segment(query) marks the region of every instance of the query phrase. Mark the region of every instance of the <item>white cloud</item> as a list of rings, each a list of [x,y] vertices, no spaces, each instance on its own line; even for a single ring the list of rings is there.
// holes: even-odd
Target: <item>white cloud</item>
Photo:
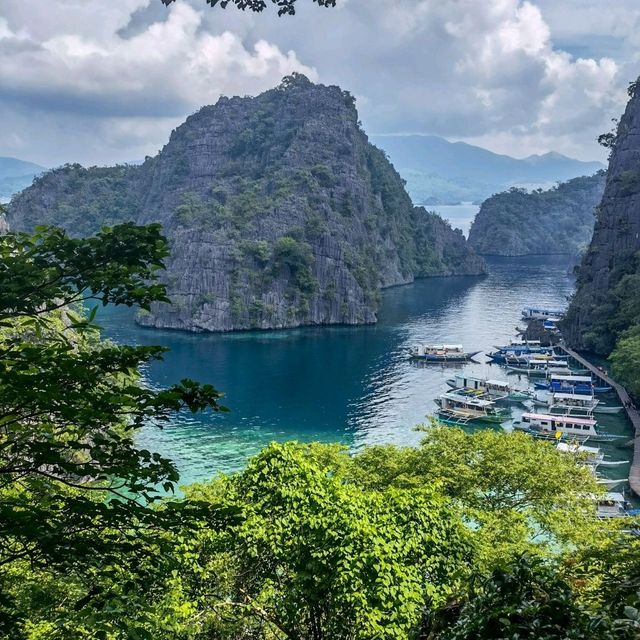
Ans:
[[[95,3],[83,4],[87,26],[71,33],[62,23],[58,34],[52,28],[31,30],[28,19],[14,28],[7,19],[0,21],[0,95],[9,120],[38,131],[40,115],[55,120],[59,130],[61,123],[82,135],[105,136],[106,148],[101,157],[98,139],[78,150],[80,160],[86,162],[112,161],[110,130],[124,128],[134,134],[131,143],[135,143],[140,133],[159,133],[153,121],[162,126],[162,137],[147,141],[153,146],[167,138],[166,124],[176,122],[200,106],[215,102],[220,95],[253,94],[274,86],[285,75],[297,70],[317,80],[316,70],[302,64],[293,52],[283,52],[274,44],[260,38],[251,45],[245,45],[237,35],[227,30],[213,35],[202,28],[203,13],[184,3],[177,3],[172,6],[165,21],[155,22],[131,37],[125,38],[118,33],[128,22],[132,11],[143,6],[146,2],[126,2],[129,11],[116,10],[105,21],[109,28],[96,24],[92,13]],[[66,139],[60,155],[49,161],[54,163],[67,160],[74,141]],[[79,4],[71,4],[72,24],[80,22]],[[32,114],[33,124],[19,115],[25,110]],[[127,158],[138,148],[130,143]],[[59,11],[65,13],[68,5],[59,4]]]
[[[276,84],[282,76],[296,70],[327,83],[335,83],[357,95],[362,121],[371,133],[422,132],[479,142],[495,149],[521,156],[553,149],[588,159],[599,155],[595,139],[624,108],[626,84],[636,72],[629,62],[594,52],[575,57],[554,44],[555,31],[566,17],[548,0],[339,0],[339,9],[323,9],[302,0],[296,17],[278,19],[272,11],[258,16],[233,10],[209,9],[203,0],[179,0],[166,10],[158,0],[120,0],[115,4],[100,0],[49,0],[46,16],[38,11],[39,0],[3,0],[0,24],[0,101],[8,130],[16,131],[25,151],[40,151],[39,159],[97,161],[134,158],[157,149],[168,137],[169,128],[203,104],[214,102],[220,94],[254,94]],[[587,0],[588,17],[578,12],[579,0],[567,0],[585,37],[602,16],[601,32],[611,33],[614,28],[605,3]],[[626,25],[640,23],[640,9],[624,0]],[[630,27],[625,38],[638,38]],[[56,138],[73,131],[73,139]]]

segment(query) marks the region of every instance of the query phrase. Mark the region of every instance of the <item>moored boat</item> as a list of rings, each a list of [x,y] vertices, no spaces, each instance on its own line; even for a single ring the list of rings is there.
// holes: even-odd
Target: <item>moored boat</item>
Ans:
[[[526,307],[522,312],[522,318],[525,320],[547,320],[551,318],[560,318],[565,313],[562,310],[544,307]]]
[[[480,391],[486,394],[491,398],[498,401],[520,402],[531,398],[531,393],[527,391],[519,390],[513,387],[506,381],[488,379],[461,374],[457,374],[455,377],[446,381],[449,386],[453,389],[460,390],[465,390]]]
[[[539,389],[543,389],[555,392],[563,392],[581,394],[589,394],[587,395],[606,393],[612,391],[612,388],[608,386],[595,386],[590,375],[581,375],[554,373],[549,376],[549,381],[542,383],[535,383],[535,388]]]
[[[622,493],[609,492],[595,498],[597,517],[603,519],[623,517],[630,515],[629,509],[630,505]]]
[[[598,442],[610,442],[625,436],[601,433],[596,430],[597,422],[593,418],[539,413],[524,413],[520,422],[514,423],[514,429],[522,430],[537,438],[550,439],[588,440]]]
[[[590,467],[595,471],[598,466],[604,462],[604,454],[599,447],[592,447],[575,443],[559,442],[556,445],[556,449],[560,452],[576,456],[579,463]]]
[[[500,424],[509,418],[509,410],[495,408],[495,402],[489,399],[475,396],[455,391],[451,391],[441,395],[435,402],[440,406],[436,413],[439,420],[452,424],[464,425],[469,424]]]
[[[504,363],[508,360],[516,360],[524,361],[536,356],[543,357],[556,357],[552,347],[495,347],[496,351],[488,353],[487,356],[496,363]]]
[[[557,392],[553,392],[551,397],[548,402],[549,411],[552,413],[557,413],[569,415],[586,416],[591,416],[598,406],[599,400],[593,395],[569,393]]]
[[[479,351],[471,352],[465,352],[462,345],[450,345],[446,344],[440,345],[421,344],[413,346],[409,351],[410,357],[428,362],[466,362],[479,353]]]
[[[506,364],[507,369],[513,372],[520,373],[531,376],[547,376],[564,372],[571,373],[567,361],[561,360],[535,358],[521,364]]]

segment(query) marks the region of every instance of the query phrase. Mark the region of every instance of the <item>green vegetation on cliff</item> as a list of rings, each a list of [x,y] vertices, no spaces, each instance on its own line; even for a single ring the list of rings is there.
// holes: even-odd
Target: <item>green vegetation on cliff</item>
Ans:
[[[605,191],[598,212],[592,240],[579,268],[576,293],[569,308],[564,324],[564,331],[568,340],[573,346],[603,355],[611,355],[613,373],[636,397],[640,397],[640,294],[640,164],[638,160],[640,148],[640,94],[637,81],[629,86],[630,99],[615,132],[600,136],[601,142],[611,150]]]
[[[438,217],[413,206],[401,179],[382,151],[371,145],[360,127],[353,97],[339,88],[316,85],[296,73],[278,87],[253,98],[221,98],[216,105],[203,107],[172,133],[168,143],[157,156],[138,166],[88,168],[71,165],[49,172],[10,202],[10,222],[14,228],[29,230],[39,224],[56,224],[79,236],[96,232],[102,225],[131,220],[139,223],[160,222],[172,246],[165,282],[173,305],[156,304],[139,321],[146,325],[198,331],[290,327],[308,324],[354,324],[375,322],[380,288],[410,282],[416,277],[479,274],[485,269],[482,260],[468,247],[462,235]],[[262,247],[259,253],[244,250],[253,245]]]
[[[601,199],[605,182],[605,173],[600,171],[592,176],[574,178],[546,191],[539,189],[530,192],[517,188],[495,195],[484,201],[471,227],[469,234],[469,242],[481,255],[499,255],[508,256],[554,254],[576,256],[584,252],[591,238],[595,219],[595,210]]]

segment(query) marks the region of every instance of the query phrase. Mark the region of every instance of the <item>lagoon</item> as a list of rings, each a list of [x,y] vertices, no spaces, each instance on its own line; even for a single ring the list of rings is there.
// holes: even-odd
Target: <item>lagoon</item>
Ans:
[[[184,415],[163,430],[148,428],[140,435],[140,445],[172,458],[181,470],[181,483],[205,480],[219,473],[240,469],[249,457],[273,440],[340,442],[354,449],[372,443],[417,444],[422,435],[413,428],[435,410],[434,399],[447,388],[444,381],[462,368],[417,365],[406,358],[406,350],[416,342],[462,343],[466,349],[488,351],[514,337],[524,305],[564,306],[575,285],[568,261],[559,257],[529,257],[525,258],[490,258],[487,277],[430,278],[384,291],[378,324],[358,327],[313,327],[279,331],[197,334],[143,329],[135,325],[130,310],[113,309],[102,313],[100,321],[106,336],[118,341],[141,344],[160,344],[170,349],[163,362],[154,363],[142,373],[151,386],[165,386],[186,377],[210,383],[225,393],[224,403],[232,410],[228,414]],[[481,363],[464,365],[465,372],[518,381],[499,366],[483,363],[487,359],[480,355]],[[598,418],[615,432],[624,432],[626,421],[614,415]],[[630,450],[611,449],[612,458],[629,457]],[[612,468],[620,477],[627,472],[627,466]]]

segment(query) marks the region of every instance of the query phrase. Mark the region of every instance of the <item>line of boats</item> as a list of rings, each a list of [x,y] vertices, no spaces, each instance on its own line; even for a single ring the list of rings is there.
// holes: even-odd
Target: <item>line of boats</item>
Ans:
[[[446,381],[450,389],[436,400],[438,406],[437,417],[443,422],[460,425],[479,424],[502,424],[511,418],[510,403],[522,403],[528,410],[512,427],[540,438],[607,442],[623,437],[598,431],[595,413],[618,413],[623,410],[623,406],[607,404],[596,398],[596,394],[612,391],[610,387],[596,386],[590,376],[581,371],[577,373],[569,367],[567,358],[551,352],[541,356],[541,350],[546,349],[536,342],[515,341],[509,345],[497,348],[496,354],[504,355],[511,352],[517,352],[517,357],[524,362],[540,362],[544,369],[544,381],[534,383],[534,390],[516,387],[507,381],[459,374]],[[531,377],[540,375],[541,369],[528,366],[518,372]],[[501,362],[509,371],[514,368],[505,361]],[[547,391],[546,397],[541,397],[536,391]],[[554,365],[563,363],[558,374]],[[525,360],[535,354],[535,359]]]
[[[625,436],[609,433],[599,427],[596,414],[617,414],[624,410],[623,406],[602,400],[602,395],[611,392],[612,388],[594,380],[588,370],[571,366],[568,356],[535,340],[513,340],[508,345],[497,346],[487,355],[491,362],[503,366],[508,374],[517,374],[517,381],[494,379],[458,373],[446,381],[449,389],[437,398],[435,416],[442,423],[463,426],[499,426],[511,420],[513,404],[520,404],[526,409],[519,419],[511,423],[513,429],[552,442],[562,452],[573,454],[596,475],[598,467],[610,467],[628,464],[628,461],[609,461],[600,448],[590,443],[610,443],[622,440]],[[463,363],[471,361],[480,351],[467,352],[460,344],[420,344],[410,350],[411,358],[431,363]],[[630,514],[629,506],[622,493],[608,493],[596,498],[598,516],[604,518]],[[528,308],[523,311],[523,319],[556,322],[561,312],[554,309]],[[608,480],[597,476],[600,484],[613,488],[625,480]],[[522,383],[522,375],[527,376],[527,383]]]

